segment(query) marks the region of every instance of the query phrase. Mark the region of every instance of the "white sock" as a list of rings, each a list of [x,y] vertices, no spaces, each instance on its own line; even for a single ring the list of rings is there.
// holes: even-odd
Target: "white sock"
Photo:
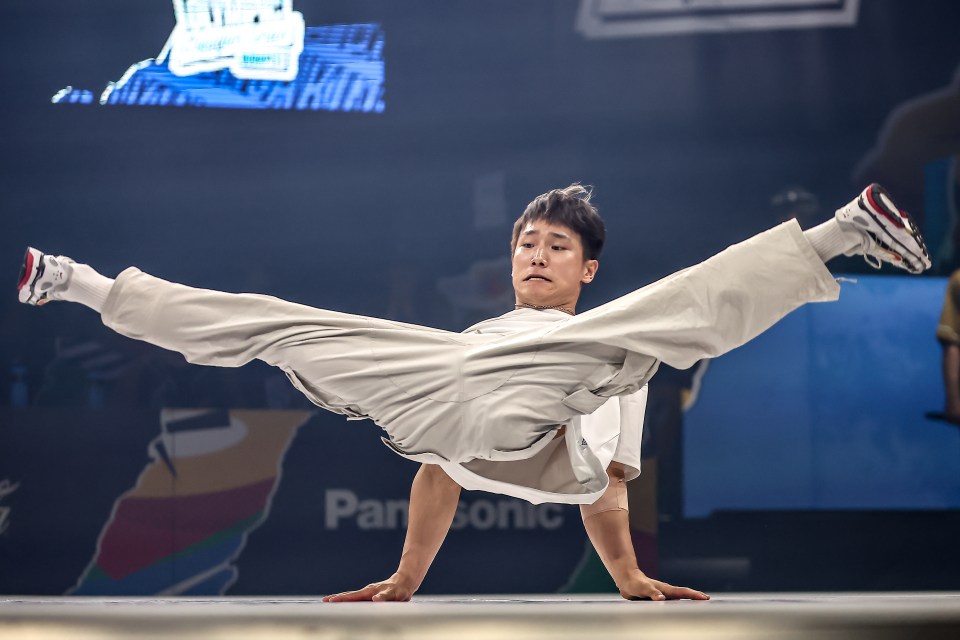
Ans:
[[[70,265],[71,273],[67,285],[64,289],[57,291],[56,298],[83,304],[101,314],[114,280],[102,275],[86,264],[75,263]]]
[[[831,219],[819,225],[804,231],[804,235],[822,260],[826,262],[840,255],[853,255],[862,246],[863,238],[860,232],[854,229],[844,229],[836,219]]]

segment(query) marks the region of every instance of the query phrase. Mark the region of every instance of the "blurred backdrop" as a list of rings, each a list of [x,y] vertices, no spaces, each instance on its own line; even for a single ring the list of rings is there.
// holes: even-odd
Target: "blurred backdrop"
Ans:
[[[597,280],[580,301],[584,310],[641,286],[788,218],[818,224],[872,181],[882,182],[921,224],[935,264],[921,279],[873,271],[857,257],[830,263],[845,278],[840,304],[806,307],[745,348],[687,371],[661,370],[650,387],[641,478],[631,483],[631,523],[641,564],[648,573],[707,590],[960,588],[960,428],[923,415],[944,408],[940,350],[935,334],[948,276],[960,265],[957,218],[960,187],[960,5],[950,0],[769,0],[448,0],[444,2],[284,0],[9,0],[0,7],[0,207],[6,222],[0,252],[11,285],[0,312],[0,593],[314,594],[359,587],[393,572],[402,546],[408,486],[417,467],[382,447],[377,426],[316,411],[266,364],[231,370],[193,367],[177,355],[112,335],[91,311],[71,304],[30,309],[16,304],[14,277],[27,244],[90,263],[109,276],[132,264],[164,278],[209,288],[267,293],[315,306],[457,330],[512,308],[508,255],[511,224],[536,194],[577,181],[591,185],[610,234]],[[530,505],[495,495],[464,493],[456,522],[421,592],[605,591],[613,587],[587,543],[576,508]]]

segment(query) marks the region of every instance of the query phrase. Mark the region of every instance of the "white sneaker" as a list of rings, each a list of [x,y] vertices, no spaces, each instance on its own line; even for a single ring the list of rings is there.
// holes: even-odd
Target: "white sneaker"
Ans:
[[[45,254],[34,248],[28,247],[21,269],[18,289],[20,302],[32,305],[41,305],[51,300],[60,299],[58,293],[66,289],[72,272],[73,259],[62,256],[53,256]]]
[[[857,230],[864,240],[861,246],[845,255],[862,254],[867,263],[879,270],[882,262],[887,262],[915,274],[923,272],[931,266],[929,255],[917,227],[907,214],[899,210],[885,190],[877,184],[871,184],[853,201],[836,211],[835,217],[843,228]]]

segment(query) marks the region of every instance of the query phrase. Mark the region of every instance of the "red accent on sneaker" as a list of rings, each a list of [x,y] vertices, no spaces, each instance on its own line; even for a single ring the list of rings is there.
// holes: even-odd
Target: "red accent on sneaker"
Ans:
[[[883,215],[899,228],[905,228],[905,223],[901,217],[892,215],[888,212],[884,206],[882,206],[876,202],[873,196],[874,187],[870,186],[865,192],[870,205],[876,212]]]
[[[18,285],[17,290],[20,291],[25,286],[33,272],[33,265],[34,259],[32,251],[28,251],[26,255],[26,263],[24,269],[23,275]]]

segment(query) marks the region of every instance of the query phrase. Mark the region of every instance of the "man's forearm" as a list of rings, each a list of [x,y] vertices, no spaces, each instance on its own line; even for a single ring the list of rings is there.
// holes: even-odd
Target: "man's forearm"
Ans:
[[[445,538],[454,517],[459,500],[460,488],[439,466],[423,464],[418,471],[413,482],[411,489],[407,531],[401,558],[397,573],[410,583],[411,589],[415,591],[419,587]]]
[[[629,525],[629,516],[623,466],[615,462],[608,467],[609,484],[605,493],[594,505],[581,505],[581,512],[585,529],[594,547],[614,581],[620,586],[638,568]]]
[[[584,527],[594,547],[617,586],[621,587],[631,574],[639,570],[630,532],[628,512],[623,510],[610,510],[588,516],[584,520]]]
[[[647,599],[658,600],[687,598],[685,599],[704,600],[709,599],[708,594],[685,587],[679,587],[647,577],[638,567],[630,533],[628,513],[626,510],[612,509],[606,511],[594,512],[584,518],[584,526],[594,546],[618,588],[622,597],[632,600],[637,599]]]

